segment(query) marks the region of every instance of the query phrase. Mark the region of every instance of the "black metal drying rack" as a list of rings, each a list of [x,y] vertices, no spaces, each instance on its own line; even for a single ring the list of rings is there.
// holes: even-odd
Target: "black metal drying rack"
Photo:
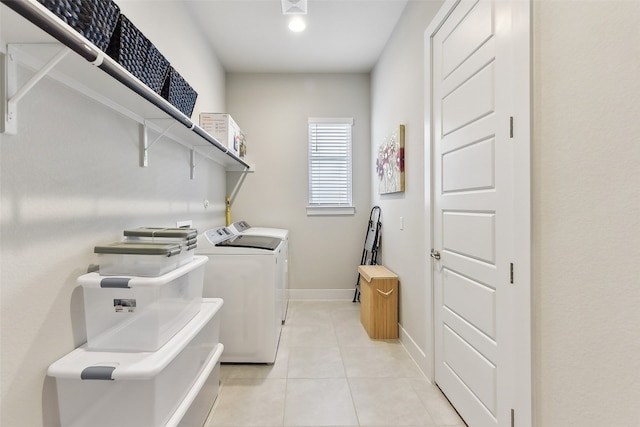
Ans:
[[[371,210],[366,233],[364,247],[361,260],[360,265],[376,265],[381,235],[380,233],[382,225],[381,220],[381,208],[378,206],[374,206]],[[360,273],[358,273],[353,300],[354,303],[360,300],[360,290],[359,285]]]

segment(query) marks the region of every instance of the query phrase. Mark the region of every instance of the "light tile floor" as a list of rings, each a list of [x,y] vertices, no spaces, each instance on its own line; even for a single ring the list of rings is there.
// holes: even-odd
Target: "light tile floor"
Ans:
[[[359,321],[359,305],[346,301],[291,301],[282,334],[276,363],[272,365],[222,365],[220,392],[205,427],[258,427],[383,426],[464,427],[463,423],[439,390],[424,377],[398,340],[380,341],[370,340]]]

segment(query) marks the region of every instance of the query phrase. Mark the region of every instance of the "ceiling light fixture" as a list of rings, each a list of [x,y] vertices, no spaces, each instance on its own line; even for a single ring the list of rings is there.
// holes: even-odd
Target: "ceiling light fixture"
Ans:
[[[293,15],[288,24],[289,29],[293,32],[303,32],[306,28],[306,23],[300,15],[307,15],[307,0],[281,0],[281,4],[282,10],[283,15]]]
[[[291,31],[294,32],[301,32],[305,30],[306,28],[306,23],[301,17],[297,16],[291,19],[288,26]]]
[[[290,14],[294,15],[307,14],[307,0],[281,0],[282,12],[285,16]]]

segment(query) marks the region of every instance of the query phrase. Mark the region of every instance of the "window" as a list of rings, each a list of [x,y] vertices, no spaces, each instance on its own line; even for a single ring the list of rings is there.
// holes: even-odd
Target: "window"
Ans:
[[[307,211],[308,215],[328,215],[351,214],[355,213],[352,203],[352,134],[353,118],[309,118],[308,129],[309,150],[308,154],[309,170],[309,197]]]

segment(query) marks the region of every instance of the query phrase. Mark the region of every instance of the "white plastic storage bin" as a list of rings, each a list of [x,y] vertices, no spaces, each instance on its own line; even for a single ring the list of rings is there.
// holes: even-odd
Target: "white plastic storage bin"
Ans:
[[[191,262],[168,273],[157,277],[141,277],[131,276],[105,277],[93,272],[80,276],[77,281],[83,288],[88,349],[102,351],[154,351],[160,348],[191,320],[199,311],[203,293],[204,265],[209,259],[204,256],[195,256]]]
[[[216,368],[224,347],[219,342],[219,311],[223,303],[222,299],[205,299],[197,316],[157,352],[125,353],[101,352],[90,351],[84,346],[77,349],[51,365],[47,374],[56,380],[61,427],[153,427],[178,425],[199,393],[203,382]]]
[[[217,397],[220,386],[220,359],[216,357],[210,360],[181,404],[175,412],[165,427],[203,427],[211,411]],[[221,353],[223,349],[223,344],[219,344]]]
[[[191,250],[184,250],[179,243],[170,243],[125,241],[95,247],[94,252],[99,256],[99,274],[107,276],[112,275],[124,275],[154,277],[167,273],[191,261],[195,252]]]

